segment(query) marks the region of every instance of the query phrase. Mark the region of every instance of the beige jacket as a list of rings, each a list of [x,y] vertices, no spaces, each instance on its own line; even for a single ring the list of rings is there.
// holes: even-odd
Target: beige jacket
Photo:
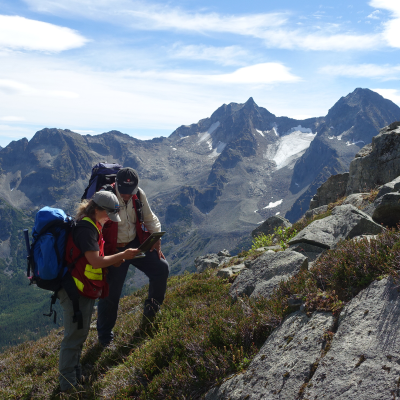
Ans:
[[[131,197],[127,204],[122,199],[118,191],[117,184],[115,187],[120,206],[120,210],[119,214],[122,221],[118,223],[118,236],[117,243],[127,243],[136,238],[136,214],[132,199]],[[145,227],[151,233],[161,231],[161,225],[159,219],[152,211],[147,200],[147,198],[143,190],[139,188],[140,194],[140,199],[143,204],[142,210]]]

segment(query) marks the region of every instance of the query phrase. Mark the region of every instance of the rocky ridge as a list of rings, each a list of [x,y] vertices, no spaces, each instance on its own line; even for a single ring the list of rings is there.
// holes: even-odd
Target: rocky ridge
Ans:
[[[221,385],[210,390],[205,396],[205,400],[318,399],[395,399],[400,395],[398,382],[400,358],[398,344],[400,340],[399,327],[400,294],[397,280],[390,276],[380,278],[349,301],[338,315],[326,312],[306,313],[301,297],[288,298],[288,304],[298,310],[288,315],[279,327],[275,329],[245,371],[230,377]],[[389,160],[391,168],[399,168],[400,158],[396,148],[400,144],[399,125],[394,124],[381,130],[366,151],[361,152],[363,159],[358,155],[351,163],[350,170],[354,177],[347,186],[348,198],[352,204],[360,187],[375,188],[378,181],[381,185],[375,192],[376,200],[358,204],[363,211],[351,204],[339,205],[328,211],[328,206],[320,206],[323,218],[314,220],[289,241],[289,248],[283,251],[266,251],[254,261],[247,263],[232,284],[230,292],[234,301],[243,296],[268,298],[281,282],[305,269],[312,270],[313,261],[330,249],[334,249],[341,240],[368,240],[386,229],[386,225],[393,226],[400,222],[399,207],[400,193],[399,174],[384,171]],[[336,196],[328,191],[333,188],[332,179],[318,190],[318,198],[331,198]],[[317,255],[312,259],[306,256],[312,245]],[[317,214],[308,214],[311,221]],[[374,173],[368,174],[368,168],[373,168]],[[222,263],[215,268],[225,267]],[[388,225],[389,215],[393,217]]]

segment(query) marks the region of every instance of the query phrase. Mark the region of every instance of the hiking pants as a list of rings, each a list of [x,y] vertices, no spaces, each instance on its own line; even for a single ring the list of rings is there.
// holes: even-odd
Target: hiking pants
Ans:
[[[113,338],[112,330],[116,322],[120,297],[129,266],[133,265],[145,274],[149,279],[149,287],[148,296],[144,306],[144,315],[151,318],[159,310],[159,306],[163,303],[166,291],[167,284],[167,280],[169,273],[169,265],[167,261],[163,259],[159,259],[157,251],[150,251],[146,253],[146,257],[129,260],[127,260],[118,267],[111,266],[108,271],[107,278],[109,285],[109,296],[98,301],[98,315],[97,326],[99,342],[104,345],[110,343]],[[128,248],[135,248],[139,247],[140,243],[137,237],[125,247],[117,249],[121,252]]]
[[[66,391],[72,386],[76,386],[82,375],[80,360],[83,344],[88,336],[92,314],[94,306],[95,300],[82,296],[79,299],[79,306],[83,319],[83,329],[77,330],[77,322],[73,323],[73,316],[74,314],[72,302],[69,298],[65,290],[61,289],[58,294],[63,311],[64,327],[64,337],[61,343],[59,362],[59,381],[61,391]]]

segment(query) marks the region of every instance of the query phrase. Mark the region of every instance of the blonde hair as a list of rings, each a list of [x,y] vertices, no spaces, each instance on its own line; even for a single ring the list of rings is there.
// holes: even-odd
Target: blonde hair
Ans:
[[[85,199],[78,203],[75,210],[75,220],[79,221],[80,220],[85,217],[88,217],[94,221],[95,221],[95,211],[96,209],[101,210],[103,209],[97,205],[92,199],[90,200]]]

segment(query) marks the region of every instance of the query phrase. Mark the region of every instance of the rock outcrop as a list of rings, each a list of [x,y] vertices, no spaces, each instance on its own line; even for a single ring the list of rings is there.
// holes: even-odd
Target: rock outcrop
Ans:
[[[269,218],[265,221],[258,227],[251,232],[253,238],[261,234],[268,235],[273,234],[276,228],[282,227],[285,228],[291,227],[292,225],[287,219],[279,215],[276,215]]]
[[[288,317],[279,328],[275,330],[267,340],[258,354],[251,363],[245,373],[232,377],[219,387],[210,390],[204,399],[209,400],[273,400],[278,399],[293,400],[297,399],[302,387],[309,379],[313,367],[319,360],[324,351],[327,343],[324,339],[324,333],[333,329],[334,319],[330,313],[315,312],[310,318],[303,312],[296,312]]]
[[[346,193],[348,194],[364,192],[368,191],[393,180],[400,175],[400,122],[396,122],[380,130],[379,134],[373,138],[370,146],[362,152],[357,154],[355,159],[350,163],[349,178]]]
[[[351,205],[342,205],[334,208],[331,215],[323,219],[317,220],[313,222],[295,236],[289,243],[291,245],[301,243],[307,243],[316,246],[328,249],[334,248],[339,241],[361,235],[371,235],[380,233],[383,228],[378,224],[374,222],[370,216]]]
[[[312,199],[310,203],[310,210],[329,204],[334,202],[340,198],[345,196],[346,192],[349,175],[349,173],[345,173],[341,174],[335,175],[330,176],[326,182],[317,189],[317,192]]]
[[[267,252],[248,265],[248,269],[244,270],[235,280],[230,289],[230,294],[233,299],[245,295],[251,297],[255,297],[259,296],[266,297],[270,295],[281,280],[286,280],[301,270],[308,268],[308,258],[294,251],[286,251],[284,252]]]
[[[338,329],[333,338],[330,350],[319,364],[304,393],[304,399],[328,399],[359,400],[397,399],[399,395],[400,355],[400,296],[397,284],[391,279],[387,278],[380,281],[376,281],[354,298],[340,314]]]

